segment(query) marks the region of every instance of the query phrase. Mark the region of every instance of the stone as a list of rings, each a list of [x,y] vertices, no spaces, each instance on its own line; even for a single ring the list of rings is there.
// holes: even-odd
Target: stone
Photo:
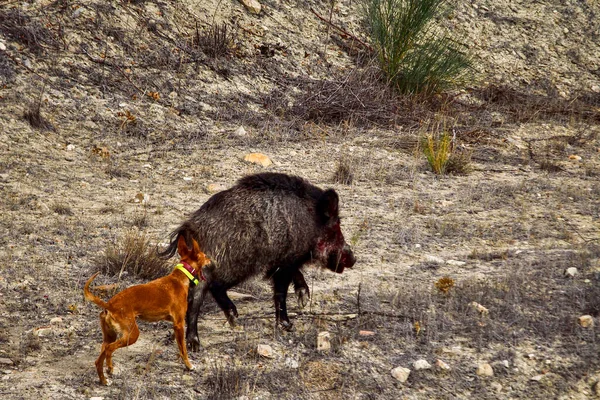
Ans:
[[[401,383],[405,383],[407,380],[410,374],[411,370],[407,368],[401,367],[397,367],[391,370],[391,375]]]
[[[269,157],[261,153],[250,153],[244,156],[244,161],[255,164],[260,165],[264,167],[267,167],[273,164],[273,163]]]
[[[450,260],[446,261],[447,264],[453,266],[462,266],[466,265],[466,262],[457,260]]]
[[[0,358],[0,364],[5,365],[13,365],[13,361],[11,359],[7,358]]]
[[[247,133],[244,127],[243,126],[239,126],[234,133],[237,137],[238,136],[242,137],[247,135]]]
[[[183,177],[183,180],[186,181],[192,181],[193,178],[191,177],[185,176],[187,177]]]
[[[444,264],[445,262],[445,260],[440,257],[435,256],[431,255],[427,255],[425,258],[425,261],[428,262],[439,264]]]
[[[592,316],[590,315],[583,315],[578,318],[578,321],[581,326],[585,328],[592,327],[594,326],[594,321]]]
[[[491,382],[490,385],[496,392],[501,392],[503,388],[502,384],[501,384],[498,382]]]
[[[267,358],[274,358],[274,355],[272,347],[270,345],[260,344],[257,347],[257,353],[261,356]]]
[[[224,185],[217,183],[211,183],[207,185],[206,188],[209,193],[214,193],[219,192],[225,190],[225,189]]]
[[[300,366],[299,365],[298,361],[292,358],[289,357],[285,359],[285,366],[292,369],[296,369]]]
[[[413,364],[413,366],[415,370],[424,370],[429,369],[431,368],[431,364],[425,360],[423,359],[422,359],[415,361]]]
[[[470,305],[475,311],[479,312],[482,316],[486,316],[489,315],[489,311],[487,308],[480,304],[476,302],[471,302]]]
[[[439,359],[437,359],[436,362],[436,367],[442,370],[447,371],[451,370],[451,368],[448,364],[443,361]]]
[[[63,321],[62,317],[55,317],[50,320],[51,325],[52,324],[61,324]]]
[[[476,373],[478,376],[489,377],[493,376],[494,374],[493,370],[491,365],[487,363],[480,363],[477,368]]]
[[[572,154],[573,155],[569,155],[569,159],[575,161],[581,161],[582,159],[582,157],[581,156]]]
[[[33,331],[33,335],[36,336],[43,337],[48,336],[52,334],[52,327],[48,326],[44,326],[42,327],[34,328]]]
[[[251,14],[259,14],[261,11],[262,7],[260,3],[256,0],[240,0],[240,1],[246,8]]]
[[[323,352],[331,350],[330,333],[326,331],[322,331],[324,332],[319,332],[317,338],[317,350]]]
[[[69,144],[66,146],[66,150],[69,151],[71,151],[75,150],[75,145],[71,144]]]
[[[578,272],[577,268],[573,267],[570,267],[565,270],[564,275],[568,277],[574,277]]]
[[[374,336],[375,334],[375,332],[366,330],[360,330],[359,333],[359,335],[365,337]]]
[[[6,49],[6,47],[5,42],[4,44],[1,40],[0,42],[0,51],[5,51]]]

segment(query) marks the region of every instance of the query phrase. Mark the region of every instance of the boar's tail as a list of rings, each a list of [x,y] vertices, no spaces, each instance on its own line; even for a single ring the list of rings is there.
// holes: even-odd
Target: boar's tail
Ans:
[[[186,221],[179,227],[172,232],[169,236],[169,244],[167,248],[163,251],[158,253],[159,256],[166,259],[171,258],[177,252],[178,240],[180,236],[184,236],[188,248],[192,248],[192,238],[197,235],[197,231],[194,225],[190,221]]]

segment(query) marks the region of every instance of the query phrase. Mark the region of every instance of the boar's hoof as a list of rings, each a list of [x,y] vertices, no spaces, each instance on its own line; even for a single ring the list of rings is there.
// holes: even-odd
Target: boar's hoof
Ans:
[[[299,307],[301,308],[305,308],[308,303],[310,299],[310,296],[308,288],[302,287],[298,289],[297,288],[296,293]]]
[[[201,349],[201,345],[198,338],[196,336],[195,338],[187,339],[187,345],[191,352],[197,352]]]
[[[229,314],[228,316],[227,314],[227,321],[230,326],[232,329],[236,327],[235,317],[233,315]],[[236,315],[237,317],[237,312]]]
[[[292,323],[288,321],[280,321],[279,324],[279,328],[283,331],[292,332],[294,329],[294,327]]]

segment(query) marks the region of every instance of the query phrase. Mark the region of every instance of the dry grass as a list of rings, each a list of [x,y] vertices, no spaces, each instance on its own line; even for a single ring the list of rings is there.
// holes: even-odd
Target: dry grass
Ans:
[[[53,125],[42,115],[41,111],[41,107],[43,99],[44,87],[40,92],[37,99],[29,104],[23,113],[23,118],[29,123],[31,127],[41,130],[49,130],[54,131],[55,129]]]
[[[299,86],[306,89],[296,96],[294,103],[289,112],[293,115],[309,121],[330,124],[338,124],[345,121],[361,126],[373,123],[381,125],[391,126],[395,124],[406,120],[406,109],[412,108],[407,105],[408,99],[397,96],[381,79],[380,73],[374,68],[368,67],[363,69],[355,69],[343,76],[324,81],[308,81]]]
[[[56,34],[26,13],[18,9],[0,9],[0,32],[2,36],[7,37],[25,46],[32,52],[38,55],[46,53],[48,49],[58,49],[60,41]]]
[[[53,212],[58,214],[61,215],[65,215],[70,216],[74,215],[74,214],[70,206],[67,204],[60,202],[57,201],[52,204],[50,208]]]
[[[155,279],[165,275],[170,271],[166,261],[159,257],[154,246],[150,246],[150,241],[145,234],[141,234],[134,230],[130,230],[117,244],[109,244],[105,250],[103,255],[95,260],[95,267],[105,273],[109,275],[121,277],[125,272],[137,278],[148,279]]]
[[[203,53],[212,58],[218,58],[230,54],[233,48],[235,35],[225,23],[217,23],[212,25],[201,33],[200,33],[196,27],[196,44]]]
[[[332,177],[332,181],[335,183],[338,183],[346,185],[351,185],[353,181],[354,177],[353,169],[350,161],[345,158],[343,158],[338,161],[336,169]]]

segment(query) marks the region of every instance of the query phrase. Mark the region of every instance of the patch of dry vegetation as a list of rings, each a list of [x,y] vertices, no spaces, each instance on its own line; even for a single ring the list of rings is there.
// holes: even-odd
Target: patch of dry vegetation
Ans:
[[[121,277],[125,272],[134,277],[149,280],[155,279],[165,275],[171,271],[165,260],[158,256],[155,246],[150,245],[150,240],[146,235],[135,230],[130,230],[116,243],[111,243],[107,245],[103,255],[97,258],[94,263],[94,267],[106,274],[113,276]]]

